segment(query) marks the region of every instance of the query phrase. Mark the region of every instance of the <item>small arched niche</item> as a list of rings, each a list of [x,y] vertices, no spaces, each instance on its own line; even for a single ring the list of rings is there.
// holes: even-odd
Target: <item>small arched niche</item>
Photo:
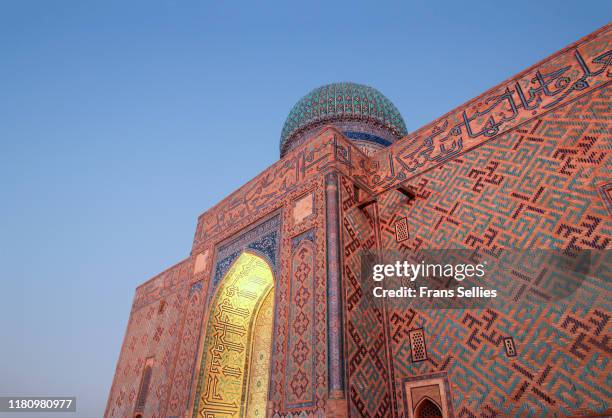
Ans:
[[[441,408],[437,405],[434,401],[427,397],[424,397],[419,403],[415,411],[415,418],[442,418],[443,416]]]

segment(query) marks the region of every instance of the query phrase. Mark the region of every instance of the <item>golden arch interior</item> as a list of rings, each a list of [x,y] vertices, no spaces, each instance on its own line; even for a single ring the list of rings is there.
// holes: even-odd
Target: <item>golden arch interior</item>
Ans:
[[[206,327],[206,334],[202,359],[203,372],[200,378],[199,402],[196,407],[196,416],[204,418],[215,417],[265,417],[268,389],[271,355],[274,302],[274,282],[272,270],[266,261],[259,256],[249,253],[242,253],[234,263],[219,284],[215,297],[212,302]]]

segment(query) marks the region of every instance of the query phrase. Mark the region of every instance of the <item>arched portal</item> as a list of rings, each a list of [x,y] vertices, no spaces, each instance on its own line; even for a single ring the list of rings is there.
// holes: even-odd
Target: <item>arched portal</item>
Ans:
[[[441,410],[437,404],[428,398],[426,396],[419,404],[416,409],[415,418],[442,418],[442,414]]]
[[[272,270],[264,259],[251,253],[243,253],[236,260],[219,284],[209,312],[201,364],[202,372],[198,386],[199,400],[197,404],[197,417],[265,417],[270,369],[274,304],[274,282]]]

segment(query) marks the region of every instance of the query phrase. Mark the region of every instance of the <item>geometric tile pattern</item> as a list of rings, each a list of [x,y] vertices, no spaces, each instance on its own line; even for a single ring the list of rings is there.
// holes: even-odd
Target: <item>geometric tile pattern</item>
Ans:
[[[219,245],[216,257],[215,272],[209,291],[209,297],[211,297],[214,290],[221,279],[228,270],[232,264],[245,249],[253,250],[265,257],[267,261],[271,264],[272,269],[276,270],[277,265],[278,243],[278,230],[280,227],[280,217],[276,215],[244,231],[237,237],[232,237],[232,239]]]
[[[270,385],[266,415],[276,418],[326,416],[329,391],[329,359],[327,334],[328,306],[325,175],[335,172],[340,180],[340,239],[343,318],[332,330],[342,329],[346,352],[338,364],[345,372],[346,406],[351,416],[405,416],[404,383],[427,376],[444,376],[448,410],[461,417],[580,415],[610,413],[612,369],[611,281],[600,280],[612,270],[612,262],[603,250],[612,249],[611,188],[612,181],[611,26],[607,26],[368,158],[335,128],[325,128],[198,218],[191,256],[137,287],[104,417],[132,417],[147,359],[154,359],[142,416],[157,418],[187,416],[193,413],[193,400],[211,283],[216,273],[213,263],[248,249],[268,258],[274,268],[275,292]],[[412,255],[435,248],[465,248],[486,256],[501,255],[509,248],[559,249],[569,254],[579,249],[598,250],[597,271],[583,282],[572,297],[546,304],[508,301],[489,308],[439,310],[395,307],[375,301],[362,275],[361,254],[377,248]],[[312,215],[295,217],[292,209],[297,200],[312,193]],[[355,187],[376,198],[373,205],[357,208]],[[272,235],[256,233],[254,228],[274,218]],[[503,293],[516,294],[519,280],[501,284]],[[399,186],[410,189],[415,196],[407,201]],[[410,337],[413,331],[422,330],[422,339]]]
[[[351,175],[365,175],[366,157],[355,151],[349,141],[332,128],[327,128],[307,144],[289,153],[281,160],[272,165],[231,195],[199,217],[192,248],[192,254],[200,253],[206,247],[222,238],[231,238],[231,237],[276,209],[292,205],[291,198],[296,199],[309,190],[306,185],[326,171],[332,169]],[[286,222],[294,223],[290,217]]]
[[[362,282],[361,264],[363,252],[376,247],[373,219],[369,212],[359,209],[356,205],[353,183],[345,177],[341,177],[341,193],[343,212],[342,230],[344,247],[344,274],[346,323],[345,336],[347,349],[348,399],[351,416],[372,416],[382,417],[391,416],[391,394],[389,388],[389,378],[382,310],[378,304],[374,303],[371,291],[366,288],[367,283]]]
[[[612,182],[601,185],[599,188],[599,191],[602,198],[611,216],[612,214]]]
[[[550,111],[562,103],[567,103],[594,88],[600,87],[609,82],[610,72],[609,67],[612,62],[612,39],[610,25],[563,50],[537,65],[523,72],[418,130],[377,154],[371,166],[374,175],[368,178],[370,188],[378,194],[406,180],[411,179],[495,138],[517,128],[526,121]]]
[[[187,281],[187,273],[192,266],[189,259],[174,266],[142,286],[141,293],[136,296],[117,367],[105,415],[109,417],[124,417],[131,416],[134,410],[146,361],[152,358],[151,377],[144,405],[143,416],[160,418],[165,415],[175,370],[178,350],[181,340],[181,333],[185,324],[184,317],[189,288]],[[159,299],[155,300],[150,296],[153,294],[162,296],[166,303],[163,312],[159,313]]]
[[[401,242],[406,240],[409,238],[409,234],[407,222],[406,218],[401,218],[395,222],[395,228],[396,240],[397,242]]]
[[[312,182],[306,182],[284,201],[288,208],[297,197],[305,195],[309,191],[314,191],[314,215],[306,218],[299,224],[293,223],[293,214],[291,210],[283,211],[280,257],[281,266],[277,292],[277,305],[270,396],[270,408],[267,415],[279,418],[305,416],[323,417],[327,395],[327,312],[325,300],[327,291],[325,269],[326,248],[325,243],[325,200],[323,179],[319,178]],[[309,379],[307,389],[299,400],[295,395],[300,392],[301,376]],[[294,327],[289,316],[297,317],[309,330]],[[299,346],[295,349],[301,339],[313,345],[308,348],[310,355],[302,356],[306,351],[304,347]],[[312,259],[312,265],[308,268],[308,259]],[[312,292],[308,299],[305,291]]]
[[[508,357],[512,357],[516,356],[516,348],[514,344],[514,341],[512,337],[508,337],[503,339],[504,346],[505,348],[506,354]]]
[[[294,246],[292,264],[292,275],[293,279],[290,284],[291,299],[293,302],[290,307],[289,320],[288,348],[286,362],[288,371],[285,378],[286,386],[286,407],[291,410],[308,406],[314,406],[316,381],[315,372],[316,360],[315,356],[316,338],[315,328],[316,324],[315,311],[317,302],[315,292],[316,283],[314,279],[316,266],[314,256],[315,245],[313,231],[308,231],[293,239]]]
[[[206,282],[203,280],[193,283],[190,287],[188,297],[188,302],[184,308],[182,332],[176,362],[176,366],[171,386],[171,390],[168,405],[167,416],[181,416],[187,405],[188,404],[194,371],[196,367],[196,356],[198,348],[198,344],[203,326],[203,314],[204,304],[206,299],[203,291]]]
[[[592,181],[595,174],[611,169],[612,138],[609,134],[611,88],[603,87],[528,123],[444,165],[444,170],[432,170],[410,181],[418,196],[410,207],[401,205],[396,192],[386,193],[380,200],[384,248],[410,252],[426,248],[471,248],[479,251],[499,254],[505,248],[554,248],[563,250],[611,248],[612,221]],[[612,364],[607,360],[612,353],[610,316],[612,284],[601,279],[612,267],[607,259],[597,278],[586,281],[573,296],[560,302],[543,305],[506,301],[503,310],[391,310],[390,326],[394,377],[399,381],[405,377],[445,370],[451,380],[453,403],[460,416],[498,415],[509,416],[535,415],[557,411],[570,415],[587,411],[605,412],[612,394],[604,383],[612,378]],[[408,359],[415,354],[407,337],[413,328],[423,328],[428,344],[429,360],[412,364]],[[407,217],[412,234],[408,241],[397,244],[393,224],[398,217]]]
[[[377,127],[385,139],[363,133],[358,138],[365,139],[369,137],[387,144],[406,135],[407,131],[403,118],[393,103],[377,90],[371,87],[354,83],[334,83],[316,88],[298,101],[290,111],[282,129],[280,145],[281,156],[298,145],[304,131],[311,131],[313,127],[321,126],[326,123],[342,121],[363,121],[366,128]]]
[[[418,329],[409,331],[409,338],[412,356],[412,362],[416,362],[420,361],[427,360],[427,353],[425,341],[425,337],[422,329]]]

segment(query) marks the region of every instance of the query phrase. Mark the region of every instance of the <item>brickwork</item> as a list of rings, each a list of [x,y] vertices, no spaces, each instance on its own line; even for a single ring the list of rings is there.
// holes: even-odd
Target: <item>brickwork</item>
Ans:
[[[574,102],[563,106],[445,164],[441,169],[431,170],[407,183],[416,190],[417,197],[410,206],[399,204],[400,194],[391,191],[381,197],[381,220],[385,248],[407,253],[426,248],[471,248],[483,251],[496,251],[509,248],[603,249],[611,247],[612,224],[604,203],[597,193],[597,177],[610,168],[609,151],[612,147],[609,122],[610,88],[602,87]],[[444,370],[450,376],[454,408],[462,416],[479,416],[480,411],[507,416],[548,413],[579,414],[585,410],[604,412],[609,406],[609,394],[602,384],[608,379],[612,370],[606,359],[611,354],[609,314],[611,306],[607,297],[612,290],[606,281],[586,281],[572,298],[545,306],[514,303],[513,299],[500,304],[505,310],[393,310],[389,323],[396,381],[399,390],[402,378]],[[410,360],[414,354],[408,338],[410,330],[424,328],[429,356],[428,361],[416,363]],[[407,217],[411,238],[397,245],[393,223],[397,217]],[[506,356],[502,339],[503,335],[512,336],[518,352],[515,357]]]
[[[610,331],[610,282],[588,277],[574,297],[550,304],[504,303],[481,309],[430,310],[375,303],[361,269],[362,256],[374,250],[393,251],[409,256],[425,249],[466,248],[485,254],[500,254],[510,248],[586,249],[600,251],[612,248],[611,192],[612,168],[611,88],[612,34],[607,26],[369,157],[333,127],[325,128],[198,218],[190,257],[137,288],[104,417],[133,417],[145,361],[152,358],[152,379],[144,405],[144,417],[193,417],[201,369],[204,320],[216,285],[239,252],[247,250],[266,256],[274,271],[275,289],[273,342],[267,415],[280,418],[301,416],[408,417],[406,387],[415,399],[423,392],[417,382],[443,382],[444,391],[430,397],[450,417],[534,416],[603,414],[612,407],[608,381],[612,378]],[[337,178],[340,208],[329,209],[329,173]],[[259,234],[255,228],[274,219],[273,235]],[[608,258],[597,260],[600,275],[612,271]],[[330,254],[330,242],[340,248],[340,267]],[[336,267],[340,283],[336,289],[327,284]],[[329,217],[338,210],[338,229]],[[518,281],[506,284],[514,292]]]
[[[152,279],[138,288],[136,294],[108,402],[105,417],[123,417],[132,416],[146,359],[153,358],[152,376],[143,412],[144,416],[157,417],[166,416],[166,409],[172,392],[181,385],[174,385],[177,368],[179,371],[179,381],[182,375],[180,370],[184,362],[181,356],[177,357],[180,347],[186,347],[189,332],[193,333],[194,324],[198,321],[198,316],[186,315],[186,311],[198,306],[197,301],[190,297],[190,281],[192,265],[191,260],[187,259]]]
[[[363,210],[357,207],[354,183],[342,176],[341,189],[343,215],[342,224],[345,298],[346,324],[345,328],[347,356],[346,357],[348,381],[347,394],[351,416],[364,416],[381,417],[392,416],[392,412],[389,368],[384,330],[384,314],[379,304],[375,303],[371,292],[362,280],[362,254],[376,248],[375,220],[371,208]]]
[[[389,191],[379,197],[383,249],[400,251],[406,254],[428,248],[471,248],[484,252],[501,251],[505,248],[611,249],[612,225],[603,197],[598,193],[598,184],[610,178],[612,139],[610,125],[610,89],[601,77],[595,77],[587,94],[575,90],[575,97],[565,96],[566,102],[532,118],[466,152],[460,152],[436,169],[434,161],[422,165],[404,184],[416,192],[415,200],[405,205],[401,193]],[[512,299],[500,304],[504,310],[429,310],[395,309],[390,312],[389,329],[397,398],[401,399],[401,383],[406,377],[442,371],[449,374],[454,409],[459,416],[521,416],[563,414],[603,413],[610,408],[610,394],[605,388],[612,371],[607,360],[612,349],[609,343],[610,282],[593,279],[586,281],[572,298],[547,305],[516,304]],[[428,361],[414,362],[408,333],[421,327],[425,333]],[[597,38],[578,51],[590,51],[598,56],[607,51],[610,36]],[[407,218],[410,239],[397,244],[395,221]],[[575,49],[554,58],[549,71],[573,62]],[[515,356],[507,356],[501,336],[511,336],[517,352]],[[611,266],[599,270],[602,278]]]

